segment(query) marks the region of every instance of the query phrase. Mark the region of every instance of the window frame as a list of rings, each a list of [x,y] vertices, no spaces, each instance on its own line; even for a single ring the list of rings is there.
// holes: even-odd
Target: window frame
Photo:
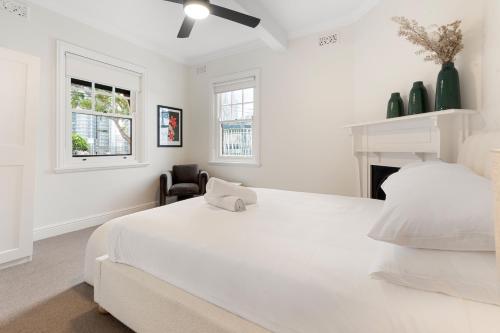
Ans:
[[[146,111],[147,91],[147,74],[145,68],[77,46],[61,41],[57,41],[57,55],[56,82],[57,86],[56,145],[56,173],[77,172],[126,168],[144,167],[150,165],[149,161],[148,138],[146,127],[148,116]],[[73,156],[71,135],[72,131],[72,116],[73,110],[70,105],[71,97],[71,77],[67,77],[66,64],[68,55],[74,55],[132,72],[140,77],[140,84],[139,91],[131,91],[131,94],[135,94],[135,112],[131,126],[132,143],[131,148],[131,155],[82,156],[77,157]],[[99,82],[88,77],[74,77],[72,78],[91,82],[95,84],[109,84],[106,82]],[[116,85],[110,85],[114,88],[124,88]],[[96,98],[93,90],[92,99]]]
[[[211,111],[210,120],[210,136],[209,141],[210,157],[209,164],[213,165],[228,166],[237,166],[260,167],[260,69],[255,69],[247,71],[223,76],[211,80],[209,87]],[[218,86],[231,83],[249,79],[249,78],[254,77],[254,83],[252,87],[254,90],[254,112],[251,120],[252,126],[252,148],[253,156],[249,157],[245,157],[237,156],[233,157],[229,156],[222,156],[221,149],[221,142],[222,138],[219,126],[222,123],[219,121],[217,93],[215,88]],[[247,122],[247,120],[236,120],[233,122]],[[223,121],[227,123],[232,121]]]

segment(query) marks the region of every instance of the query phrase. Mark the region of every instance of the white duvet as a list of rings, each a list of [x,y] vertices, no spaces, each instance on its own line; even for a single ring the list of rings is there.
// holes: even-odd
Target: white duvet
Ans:
[[[249,206],[244,213],[233,213],[209,206],[201,197],[116,219],[97,230],[90,240],[87,255],[87,266],[92,268],[95,257],[108,253],[112,261],[134,266],[242,317],[277,332],[394,333],[480,333],[500,332],[500,307],[467,301],[448,296],[409,289],[369,279],[368,273],[380,250],[385,244],[371,240],[366,235],[383,205],[378,201],[325,195],[258,189],[259,205]],[[87,281],[92,282],[91,269],[87,269]]]

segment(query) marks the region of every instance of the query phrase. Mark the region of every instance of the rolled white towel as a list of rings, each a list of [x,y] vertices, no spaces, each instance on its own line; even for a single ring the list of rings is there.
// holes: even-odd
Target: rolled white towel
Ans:
[[[204,197],[209,204],[219,208],[234,212],[241,212],[246,210],[245,204],[243,200],[237,197],[231,196],[215,196],[207,193]]]
[[[208,194],[219,197],[224,196],[233,196],[242,199],[246,205],[257,204],[257,196],[256,192],[248,188],[242,186],[238,186],[217,178],[212,177],[208,182],[206,188]]]

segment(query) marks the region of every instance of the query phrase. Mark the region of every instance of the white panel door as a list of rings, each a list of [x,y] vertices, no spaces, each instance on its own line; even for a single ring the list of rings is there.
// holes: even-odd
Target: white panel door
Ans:
[[[38,58],[11,50],[0,48],[0,267],[30,259],[32,255],[33,241],[33,214],[35,183],[35,156],[36,118],[39,105],[39,92],[40,62]]]

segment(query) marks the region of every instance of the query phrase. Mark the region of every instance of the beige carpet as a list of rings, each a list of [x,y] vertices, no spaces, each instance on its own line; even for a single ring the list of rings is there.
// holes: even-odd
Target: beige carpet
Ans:
[[[83,283],[83,272],[84,254],[86,243],[93,229],[85,230],[41,241],[35,243],[33,262],[0,271],[0,333],[28,332],[38,332],[57,333],[61,332],[132,332],[110,315],[104,316],[97,312],[97,308],[93,301],[93,288]]]

